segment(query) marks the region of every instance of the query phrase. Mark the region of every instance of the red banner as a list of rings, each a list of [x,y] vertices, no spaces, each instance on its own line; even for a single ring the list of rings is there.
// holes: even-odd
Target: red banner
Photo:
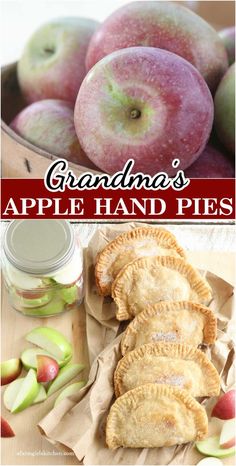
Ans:
[[[6,220],[10,219],[61,218],[98,221],[105,220],[124,220],[137,219],[156,220],[160,219],[177,220],[229,220],[235,218],[235,185],[233,179],[197,179],[191,180],[189,185],[181,191],[177,191],[170,187],[166,190],[160,190],[134,189],[130,190],[116,189],[106,189],[102,188],[86,190],[71,190],[66,188],[64,192],[51,192],[47,190],[42,179],[3,179],[2,186],[1,219]]]

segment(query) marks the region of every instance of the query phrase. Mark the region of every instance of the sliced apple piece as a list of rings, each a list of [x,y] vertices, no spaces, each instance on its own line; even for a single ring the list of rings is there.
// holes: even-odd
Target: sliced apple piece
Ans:
[[[3,401],[6,408],[7,409],[10,411],[11,411],[18,393],[19,393],[21,387],[24,380],[24,378],[19,378],[12,382],[6,389],[3,396]]]
[[[4,393],[3,397],[3,401],[6,408],[11,412],[16,398],[20,390],[25,378],[19,378],[12,382],[7,388]],[[36,396],[33,400],[31,404],[35,404],[44,401],[47,397],[46,391],[43,385],[39,384],[38,385],[38,392]]]
[[[208,457],[201,460],[197,464],[197,466],[223,466],[223,464],[221,460],[217,458],[213,457]]]
[[[52,328],[48,327],[38,327],[29,332],[26,336],[26,340],[38,346],[52,354],[55,358],[60,360],[68,358],[72,353],[72,349],[71,345],[65,337],[58,331]]]
[[[223,425],[222,430],[220,436],[220,447],[223,448],[230,448],[236,445],[236,428],[235,417],[234,419],[230,419],[225,421]]]
[[[68,386],[63,390],[62,391],[58,397],[56,398],[54,406],[58,405],[63,399],[72,395],[77,394],[80,390],[82,388],[86,385],[86,383],[85,381],[81,381],[72,384]]]
[[[74,378],[84,369],[84,365],[80,364],[68,364],[59,371],[58,375],[55,380],[52,381],[49,386],[47,393],[48,396],[52,395],[53,393],[57,391],[69,382]]]
[[[47,382],[48,382],[55,379],[59,371],[59,366],[56,360],[47,356],[43,355],[38,355],[37,358],[37,381],[42,383]]]
[[[56,359],[52,354],[42,349],[38,348],[30,348],[26,350],[21,354],[21,360],[25,368],[28,369],[32,368],[36,370],[37,370],[37,356],[39,355],[43,355],[47,356],[56,360],[60,368],[67,364],[70,360],[72,356],[72,354],[67,357],[67,359],[63,360]]]
[[[34,370],[30,369],[28,373],[24,379],[19,391],[13,404],[11,411],[12,413],[16,413],[21,411],[31,405],[33,401],[36,397],[39,391],[39,384],[37,383],[36,374]]]
[[[17,378],[20,374],[22,369],[22,365],[21,360],[17,358],[13,358],[8,360],[1,363],[1,385],[5,385],[8,384]]]
[[[40,385],[38,394],[37,395],[35,399],[34,398],[32,405],[37,404],[46,400],[47,396],[47,394],[44,386],[40,384],[38,385]]]
[[[195,445],[199,452],[207,456],[213,456],[219,458],[224,458],[232,456],[235,454],[235,447],[230,448],[226,449],[220,448],[220,443],[219,445],[220,437],[218,436],[213,436],[215,437],[210,437],[201,441],[197,442],[196,443]]]
[[[68,304],[72,304],[77,300],[78,296],[78,289],[76,285],[74,285],[70,287],[63,287],[60,292],[62,299]]]
[[[1,437],[3,438],[14,437],[15,435],[15,434],[8,422],[8,421],[1,417]]]
[[[37,315],[44,316],[48,316],[62,313],[64,311],[65,305],[64,301],[59,297],[55,297],[52,299],[47,303],[42,303],[39,308],[39,306],[37,307],[25,307],[23,311],[25,315],[34,316],[39,316]]]
[[[236,417],[235,410],[235,396],[236,390],[232,389],[224,394],[219,398],[212,411],[212,417],[216,417],[220,419],[225,420],[232,419]]]

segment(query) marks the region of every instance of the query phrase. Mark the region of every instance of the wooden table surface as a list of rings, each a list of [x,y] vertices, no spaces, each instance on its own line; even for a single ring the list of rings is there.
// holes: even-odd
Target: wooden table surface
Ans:
[[[17,464],[22,464],[26,465],[31,464],[41,465],[45,464],[56,465],[78,464],[78,461],[73,454],[63,454],[41,436],[36,426],[39,420],[42,419],[53,406],[53,402],[57,394],[55,394],[43,403],[31,407],[20,413],[14,415],[9,413],[2,405],[2,414],[10,423],[16,434],[14,438],[2,440],[2,464],[7,465]],[[2,360],[19,356],[23,350],[31,346],[24,338],[25,334],[31,329],[40,325],[46,325],[51,326],[61,331],[73,343],[74,351],[73,361],[85,363],[86,368],[79,378],[80,379],[87,378],[89,369],[86,340],[85,313],[83,306],[60,316],[43,319],[25,317],[9,307],[5,290],[3,287],[2,298]],[[235,256],[232,252],[200,251],[194,251],[187,254],[192,264],[198,267],[207,268],[233,284],[235,273]],[[224,460],[224,464],[228,465],[233,464],[233,459],[229,458]],[[2,386],[2,392],[6,389]]]

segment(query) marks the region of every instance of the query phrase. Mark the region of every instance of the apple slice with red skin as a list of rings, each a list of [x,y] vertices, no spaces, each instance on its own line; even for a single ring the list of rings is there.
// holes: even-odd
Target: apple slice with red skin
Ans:
[[[232,419],[235,418],[235,394],[236,390],[232,389],[224,394],[219,398],[212,411],[212,417],[215,417],[224,420]]]
[[[13,358],[8,360],[1,363],[1,385],[5,385],[8,384],[17,378],[20,374],[22,370],[22,364],[20,359],[16,358]]]
[[[198,451],[204,455],[207,456],[219,458],[224,458],[228,457],[236,455],[235,454],[235,448],[233,447],[225,449],[224,448],[220,448],[219,442],[220,438],[219,436],[215,436],[213,437],[209,437],[200,441],[196,442],[195,445]]]
[[[51,382],[48,388],[47,395],[48,396],[52,395],[53,394],[77,376],[85,367],[83,364],[79,364],[75,363],[77,364],[68,364],[61,369],[60,370],[56,379]]]
[[[44,296],[47,292],[47,289],[46,291],[45,288],[41,290],[31,290],[33,291],[28,290],[24,290],[16,289],[16,292],[17,294],[25,299],[34,300],[34,299],[38,299]]]
[[[8,422],[2,417],[1,418],[1,438],[7,438],[14,437],[15,435],[15,434]]]
[[[223,425],[222,430],[220,436],[220,447],[226,449],[230,448],[236,445],[236,437],[235,433],[236,431],[236,427],[235,418],[227,420],[226,420]]]
[[[56,360],[47,356],[43,355],[37,355],[37,381],[41,383],[47,382],[51,381],[55,379],[59,371],[59,366]]]

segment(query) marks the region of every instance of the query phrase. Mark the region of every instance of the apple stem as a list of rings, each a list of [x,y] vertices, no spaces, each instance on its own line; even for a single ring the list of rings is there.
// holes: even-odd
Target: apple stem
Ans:
[[[140,118],[141,114],[141,111],[137,109],[132,109],[130,112],[130,118],[132,119],[136,119]]]

